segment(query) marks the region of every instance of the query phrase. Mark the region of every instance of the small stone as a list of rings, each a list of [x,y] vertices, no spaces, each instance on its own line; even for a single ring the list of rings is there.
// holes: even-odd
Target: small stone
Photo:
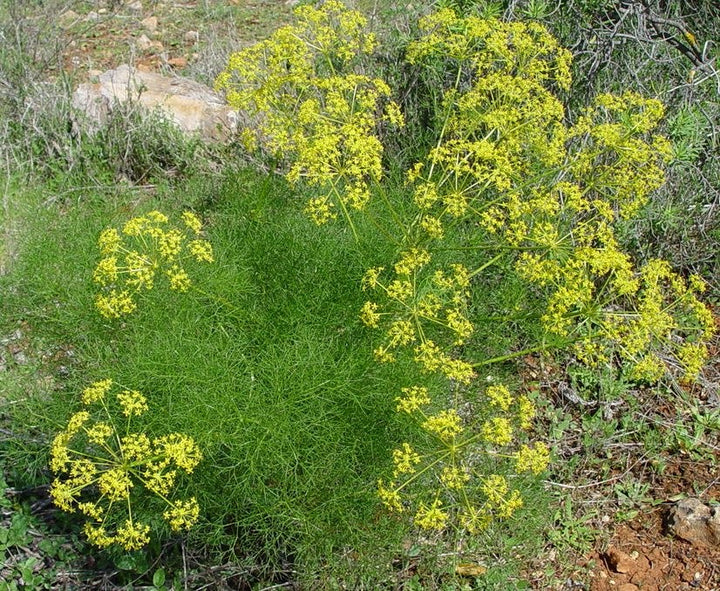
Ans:
[[[150,39],[143,33],[136,41],[137,47],[142,51],[146,51],[150,49],[153,45]]]
[[[716,547],[720,546],[720,507],[712,508],[696,498],[688,498],[680,501],[670,510],[667,521],[668,532],[697,546]]]
[[[606,557],[609,564],[615,572],[624,574],[633,571],[635,568],[635,561],[626,553],[616,548],[610,547],[606,553]]]
[[[188,62],[186,58],[182,57],[174,57],[176,58],[171,58],[167,60],[168,65],[174,68],[183,68],[187,66]]]
[[[97,12],[102,15],[106,14],[109,11],[105,8],[100,8]]]
[[[198,41],[199,37],[199,33],[196,31],[187,31],[184,35],[184,41],[188,43],[195,43]]]
[[[93,11],[90,11],[86,16],[85,20],[88,21],[95,21],[99,20],[100,16],[97,12]]]
[[[140,0],[136,0],[129,2],[127,5],[130,10],[137,11],[142,11],[143,8],[142,3]]]
[[[106,121],[116,104],[130,100],[130,95],[147,109],[160,108],[183,131],[211,141],[225,141],[233,136],[239,121],[238,113],[225,104],[222,97],[206,86],[177,75],[164,76],[154,72],[143,71],[144,63],[151,60],[138,61],[137,69],[124,65],[101,74],[96,82],[80,84],[73,95],[73,107],[84,113],[86,122],[96,122],[98,127],[88,127],[89,133],[94,133],[102,123]]]
[[[149,16],[141,21],[141,25],[149,32],[152,33],[156,30],[158,25],[158,21],[157,17],[153,16]]]

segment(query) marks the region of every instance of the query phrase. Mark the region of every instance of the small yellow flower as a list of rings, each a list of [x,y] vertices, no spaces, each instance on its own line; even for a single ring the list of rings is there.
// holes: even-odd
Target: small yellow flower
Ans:
[[[373,350],[373,354],[376,360],[380,363],[392,363],[396,361],[395,355],[391,352],[387,346],[379,346]]]
[[[84,503],[78,503],[78,508],[80,512],[87,516],[96,521],[101,521],[103,513],[103,508],[100,506],[90,502]]]
[[[110,501],[118,501],[129,498],[130,490],[134,485],[126,470],[118,467],[105,472],[98,478],[98,487],[101,493],[107,496]]]
[[[516,467],[515,468],[518,473],[529,472],[538,475],[546,469],[550,461],[550,452],[546,445],[540,442],[536,442],[533,447],[522,445],[520,449],[515,456]]]
[[[428,394],[428,389],[424,387],[416,386],[401,389],[403,396],[395,399],[398,404],[396,410],[399,412],[405,412],[410,414],[424,405],[429,404],[431,400]]]
[[[184,238],[183,233],[176,229],[171,229],[166,232],[160,233],[158,241],[158,249],[160,256],[166,260],[171,262],[175,261],[181,251]]]
[[[113,427],[108,423],[102,422],[98,422],[88,429],[87,432],[88,440],[93,443],[100,445],[104,444],[109,437],[113,435],[114,431]]]
[[[430,530],[441,530],[445,527],[448,517],[447,513],[443,512],[440,508],[442,503],[439,499],[435,499],[431,506],[427,506],[421,502],[414,517],[414,521],[417,526],[423,529]]]
[[[88,405],[103,399],[106,395],[112,386],[113,382],[111,379],[105,379],[96,382],[84,389],[82,395],[82,400],[83,404]]]
[[[363,323],[367,326],[371,328],[377,328],[380,319],[380,315],[378,312],[378,305],[375,303],[370,301],[366,301],[361,311],[360,317]]]
[[[182,434],[177,433],[173,433],[153,440],[153,444],[158,453],[162,454],[174,461],[177,466],[189,474],[193,471],[202,458],[202,455],[199,448],[193,439]]]
[[[84,532],[87,537],[89,542],[101,548],[105,548],[111,545],[116,541],[115,537],[108,535],[104,527],[99,527],[94,525],[87,521],[84,526]]]
[[[125,416],[139,416],[148,410],[147,400],[140,392],[125,390],[117,395],[117,398],[122,408],[122,411]]]
[[[505,497],[509,491],[509,487],[506,478],[503,476],[493,474],[483,479],[482,482],[481,489],[487,498],[489,503],[494,506],[498,506],[504,502]]]
[[[159,495],[165,496],[168,495],[175,483],[177,472],[176,470],[167,470],[167,466],[168,462],[162,462],[154,465],[151,461],[147,463],[148,468],[143,472],[144,484],[149,490]]]
[[[169,522],[170,526],[173,531],[178,531],[189,528],[197,522],[199,515],[199,506],[196,499],[193,497],[187,501],[178,501],[173,504],[170,509],[166,510],[163,514],[164,518]]]
[[[469,474],[456,466],[445,466],[440,475],[440,481],[446,488],[458,490],[462,489],[470,479]]]
[[[202,223],[199,217],[194,213],[189,211],[185,211],[182,215],[182,219],[185,224],[196,236],[200,235],[202,227]]]
[[[482,428],[482,438],[489,443],[500,445],[507,445],[512,441],[513,435],[512,428],[508,419],[504,417],[496,417],[483,423]]]
[[[149,438],[143,433],[132,433],[121,438],[121,448],[123,457],[126,461],[137,462],[146,460],[152,456],[152,448]]]
[[[375,289],[379,284],[379,277],[384,269],[383,267],[379,267],[373,268],[367,270],[364,275],[361,283],[363,291],[367,289]]]
[[[109,319],[116,319],[131,313],[136,309],[136,305],[127,289],[120,292],[113,290],[107,295],[97,294],[95,302],[96,306],[101,315]]]
[[[387,287],[387,294],[389,298],[404,302],[413,296],[414,291],[413,286],[410,281],[404,280],[393,280]]]
[[[177,265],[174,265],[166,271],[167,276],[170,282],[171,289],[183,293],[188,291],[191,285],[191,281],[186,271]]]
[[[519,491],[517,490],[513,490],[508,497],[507,497],[497,506],[497,514],[500,519],[509,519],[515,512],[515,511],[523,506],[523,501]]]
[[[79,411],[71,416],[69,420],[67,425],[66,432],[71,436],[78,432],[81,427],[90,419],[90,414],[86,411]]]
[[[430,260],[430,255],[425,249],[412,248],[411,250],[401,253],[400,259],[394,266],[396,274],[400,276],[409,276],[414,271],[427,264]]]
[[[325,197],[321,198],[313,198],[309,200],[305,208],[305,212],[315,224],[319,226],[324,224],[337,217],[337,215],[333,210],[333,204]]]
[[[51,449],[51,458],[50,467],[55,473],[65,472],[70,460],[70,455],[68,445],[72,435],[64,431],[62,431],[54,437]]]
[[[497,407],[504,411],[508,411],[513,401],[512,395],[506,386],[502,385],[494,385],[488,387],[485,393],[490,401],[491,406]]]
[[[98,240],[98,243],[102,256],[110,256],[117,252],[121,244],[121,239],[118,231],[114,228],[109,228],[102,231]]]
[[[424,429],[438,436],[443,440],[450,440],[463,431],[460,417],[455,409],[450,409],[441,411],[435,415],[431,415],[422,425]]]
[[[381,501],[389,510],[398,512],[399,513],[403,511],[403,507],[401,502],[401,498],[399,492],[395,487],[394,483],[389,483],[389,486],[385,486],[383,480],[378,480],[378,495]]]
[[[150,542],[149,534],[150,526],[135,522],[130,519],[125,521],[124,525],[118,528],[115,541],[121,545],[124,549],[129,551],[141,549]]]
[[[402,447],[397,449],[393,450],[393,457],[394,469],[393,476],[396,477],[401,474],[410,474],[415,472],[415,465],[419,464],[421,460],[420,456],[414,451],[408,443],[403,443]]]
[[[212,246],[208,240],[198,240],[200,239],[189,242],[188,249],[192,256],[198,261],[202,262],[213,263],[214,261]]]
[[[388,345],[393,348],[399,346],[408,344],[416,340],[415,331],[411,322],[406,320],[395,320],[390,326],[387,331]]]
[[[536,411],[535,406],[531,400],[525,395],[518,396],[516,403],[517,405],[517,412],[520,428],[527,431],[532,426],[532,422],[536,415]]]
[[[116,282],[118,278],[117,256],[107,256],[98,263],[93,273],[93,280],[101,286],[107,286]]]
[[[76,495],[79,494],[79,490],[74,489],[71,483],[63,482],[56,478],[53,482],[50,488],[50,495],[55,505],[61,509],[70,513],[74,512],[75,508],[73,505],[76,501]]]

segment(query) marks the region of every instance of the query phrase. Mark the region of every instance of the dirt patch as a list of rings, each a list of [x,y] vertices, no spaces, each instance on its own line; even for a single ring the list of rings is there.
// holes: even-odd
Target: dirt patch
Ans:
[[[210,3],[199,0],[181,2],[100,2],[91,12],[77,7],[63,20],[64,50],[62,54],[62,68],[82,80],[94,72],[114,68],[123,63],[131,63],[140,70],[155,71],[164,69],[183,70],[208,58],[208,54],[227,52],[228,47],[218,47],[218,42],[236,48],[267,37],[271,31],[291,18],[293,4],[278,0],[232,0]],[[218,72],[206,72],[211,76]]]
[[[717,591],[720,587],[720,549],[711,549],[694,546],[687,542],[670,537],[666,532],[664,524],[669,507],[663,506],[644,513],[632,522],[617,527],[609,543],[604,549],[593,552],[587,563],[590,579],[589,591],[673,591],[686,590]]]
[[[668,516],[678,496],[696,491],[706,503],[720,498],[720,470],[710,462],[693,461],[679,456],[670,463],[662,475],[654,479],[652,491],[654,498],[669,499],[655,507],[643,510],[637,517],[628,523],[616,525],[609,535],[609,539],[594,550],[583,565],[588,569],[589,591],[678,591],[683,590],[720,591],[720,547],[713,548],[701,545],[695,545],[670,535],[667,525]]]

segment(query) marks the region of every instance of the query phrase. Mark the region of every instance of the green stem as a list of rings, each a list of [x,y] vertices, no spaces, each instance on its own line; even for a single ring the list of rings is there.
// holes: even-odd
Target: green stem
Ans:
[[[475,368],[484,366],[509,360],[533,353],[543,351],[548,349],[547,345],[543,344],[540,345],[504,355],[481,361],[472,365]]]
[[[480,273],[490,266],[496,263],[503,256],[502,252],[491,259],[474,271],[470,273],[469,278],[472,278]]]

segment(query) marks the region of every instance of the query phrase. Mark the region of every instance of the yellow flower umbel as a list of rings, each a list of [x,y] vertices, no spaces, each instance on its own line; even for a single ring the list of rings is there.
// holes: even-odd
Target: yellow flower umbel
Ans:
[[[199,519],[199,507],[196,498],[172,500],[172,496],[180,471],[190,474],[202,458],[200,450],[190,437],[177,433],[151,439],[143,433],[131,432],[131,420],[142,415],[148,410],[147,400],[139,391],[123,389],[111,396],[115,385],[111,379],[105,379],[92,384],[84,390],[81,397],[84,409],[70,416],[67,427],[56,436],[52,444],[50,466],[56,477],[50,488],[50,496],[57,507],[68,512],[78,512],[86,518],[84,531],[90,543],[102,548],[117,545],[128,551],[141,549],[149,542],[151,526],[137,518],[136,506],[140,495],[153,495],[166,508],[162,515],[173,531],[190,528]]]
[[[230,56],[227,68],[216,79],[216,89],[225,91],[229,104],[257,117],[257,136],[252,143],[263,145],[275,155],[288,159],[287,179],[293,183],[303,182],[318,189],[318,194],[307,201],[305,212],[318,226],[334,218],[340,210],[347,218],[350,209],[362,210],[370,198],[370,185],[378,181],[382,173],[381,160],[383,149],[377,131],[382,125],[403,126],[403,119],[399,107],[389,100],[390,88],[383,80],[360,73],[359,59],[371,53],[377,45],[374,36],[366,31],[366,18],[335,0],[329,0],[317,8],[308,5],[296,8],[297,23],[279,29],[268,39]]]
[[[424,437],[422,453],[406,442],[394,450],[392,481],[378,481],[378,497],[388,510],[399,513],[415,506],[414,522],[420,529],[439,530],[451,522],[475,533],[485,528],[494,521],[510,518],[523,504],[519,490],[510,490],[507,478],[499,474],[487,475],[484,470],[488,464],[479,458],[493,458],[510,473],[538,475],[546,469],[550,459],[550,452],[544,443],[536,442],[531,446],[523,442],[522,432],[530,428],[535,409],[530,399],[524,395],[514,396],[505,385],[497,384],[486,388],[481,407],[474,411],[470,420],[462,418],[454,408],[430,412],[428,408],[432,401],[427,388],[418,386],[402,388],[402,396],[396,398],[398,412],[409,415],[430,438]],[[427,490],[432,500],[428,503]]]
[[[95,304],[100,314],[109,319],[115,319],[133,312],[137,306],[136,299],[140,292],[153,289],[158,279],[166,281],[171,290],[187,292],[193,283],[183,266],[189,261],[210,263],[214,261],[212,246],[207,240],[201,238],[202,223],[197,215],[191,212],[183,212],[181,225],[177,227],[170,225],[167,216],[158,211],[151,211],[145,215],[130,219],[119,232],[116,228],[108,228],[101,233],[98,243],[102,258],[94,269],[93,280],[101,289],[96,297]]]
[[[412,248],[402,252],[394,265],[394,275],[388,279],[383,278],[383,268],[372,268],[367,271],[362,281],[362,289],[375,291],[383,301],[383,309],[378,302],[366,301],[359,316],[365,325],[372,328],[380,328],[381,319],[386,318],[383,342],[375,348],[375,358],[381,362],[392,362],[396,360],[396,350],[405,347],[411,347],[416,361],[425,372],[438,372],[461,383],[468,384],[475,376],[472,366],[464,360],[455,358],[452,354],[452,348],[465,343],[475,330],[467,315],[466,301],[469,294],[470,272],[461,264],[451,264],[445,269],[427,270],[432,257],[426,249]]]

